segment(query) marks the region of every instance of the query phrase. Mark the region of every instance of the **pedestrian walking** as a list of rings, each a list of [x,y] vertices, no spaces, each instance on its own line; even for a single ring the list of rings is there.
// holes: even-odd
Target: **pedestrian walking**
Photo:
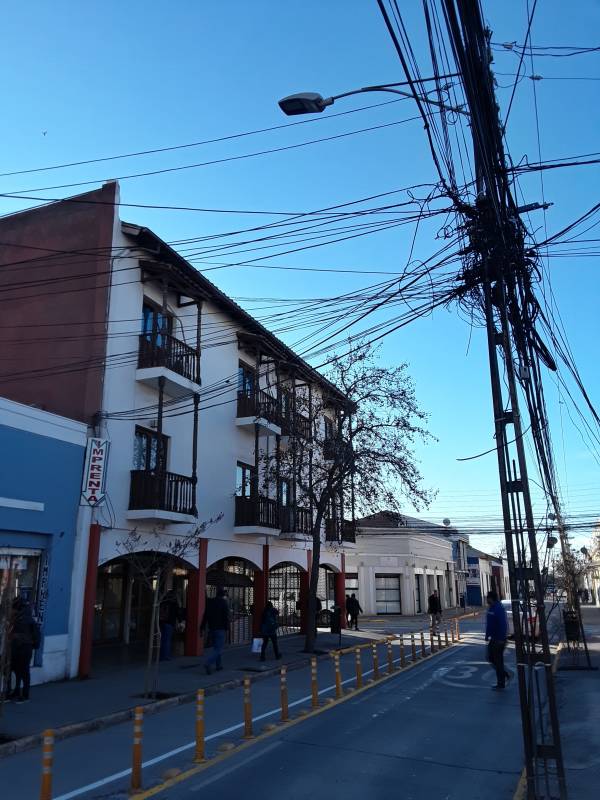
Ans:
[[[13,601],[9,635],[11,644],[11,670],[15,676],[15,687],[9,698],[18,703],[28,702],[30,698],[30,663],[32,658],[33,650],[38,648],[40,644],[40,635],[39,628],[34,620],[30,604],[22,598],[17,598]]]
[[[176,594],[173,590],[169,590],[162,602],[160,608],[159,617],[161,638],[160,641],[160,661],[170,660],[172,656],[172,645],[173,637],[177,624],[181,618],[181,609],[178,602]]]
[[[435,589],[428,599],[428,613],[430,617],[430,625],[432,633],[436,636],[439,632],[439,628],[442,616],[442,608],[440,599],[438,595],[438,591]]]
[[[266,604],[261,617],[260,631],[263,638],[260,659],[263,663],[266,659],[266,650],[270,640],[272,644],[276,659],[281,659],[281,654],[279,650],[277,633],[278,621],[278,611],[270,600]]]
[[[200,628],[201,633],[208,629],[210,639],[209,643],[212,647],[212,653],[207,656],[204,663],[206,674],[211,675],[213,663],[218,671],[222,670],[222,654],[229,628],[230,618],[229,604],[226,591],[222,588],[218,588],[215,599],[208,599]]]
[[[359,614],[364,613],[354,592],[349,599],[349,604],[350,628],[351,630],[354,625],[354,629],[358,631],[358,620]]]
[[[345,602],[344,611],[346,619],[346,625],[349,626],[350,624],[350,609],[351,605],[350,601],[350,597],[347,593],[345,597]]]
[[[495,591],[491,589],[487,594],[488,609],[487,613],[485,638],[488,643],[487,648],[488,661],[495,667],[497,682],[493,689],[498,690],[504,689],[507,681],[512,677],[512,673],[504,667],[504,652],[506,644],[508,629],[508,624],[506,612]]]

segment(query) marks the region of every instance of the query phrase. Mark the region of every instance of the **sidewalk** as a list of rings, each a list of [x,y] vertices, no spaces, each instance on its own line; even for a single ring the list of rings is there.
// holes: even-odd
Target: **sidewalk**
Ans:
[[[430,624],[429,615],[425,613],[410,616],[401,614],[379,615],[360,615],[359,620],[359,626],[366,631],[377,631],[377,633],[391,635],[401,630],[412,631],[429,630]],[[441,627],[456,619],[471,618],[480,614],[485,610],[481,607],[468,607],[464,610],[460,608],[447,609],[443,611]]]
[[[283,656],[281,662],[270,658],[262,665],[257,655],[251,654],[249,644],[226,648],[223,657],[224,670],[207,676],[203,667],[203,657],[181,657],[160,664],[159,690],[163,699],[157,702],[140,697],[144,690],[145,667],[144,663],[101,665],[95,667],[91,678],[84,681],[74,680],[51,683],[32,687],[30,703],[25,704],[3,703],[0,721],[0,757],[34,746],[37,742],[27,741],[27,737],[38,736],[46,728],[68,728],[62,731],[63,736],[73,735],[124,721],[130,716],[131,709],[138,705],[152,705],[155,710],[191,701],[199,688],[204,688],[207,694],[216,693],[240,684],[245,674],[255,678],[270,674],[284,665],[293,670],[309,664],[310,656],[303,652],[304,636],[292,635],[280,638],[280,646]],[[342,647],[383,637],[378,633],[346,631],[342,637]],[[319,630],[316,646],[320,653],[338,648],[339,637]]]

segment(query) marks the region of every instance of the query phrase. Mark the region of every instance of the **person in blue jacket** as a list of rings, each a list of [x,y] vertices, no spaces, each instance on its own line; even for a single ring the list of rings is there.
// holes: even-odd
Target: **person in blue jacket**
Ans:
[[[487,594],[487,602],[489,607],[487,613],[485,638],[488,643],[487,653],[489,662],[493,665],[496,671],[497,683],[492,689],[496,690],[505,689],[506,681],[513,675],[504,667],[504,652],[506,645],[508,629],[508,625],[506,612],[495,591],[491,590]]]

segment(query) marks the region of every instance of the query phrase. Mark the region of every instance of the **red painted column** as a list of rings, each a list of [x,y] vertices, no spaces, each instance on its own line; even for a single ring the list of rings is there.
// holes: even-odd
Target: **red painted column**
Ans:
[[[94,523],[90,525],[88,548],[88,552],[81,629],[81,635],[78,678],[89,678],[91,671],[95,600],[96,596],[99,550],[100,544],[101,528],[99,524]]]
[[[204,641],[200,633],[200,626],[205,609],[206,593],[206,580],[208,539],[200,539],[199,546],[198,569],[191,571],[188,577],[188,583],[186,603],[186,621],[184,655],[189,656],[198,656],[203,653]]]
[[[254,609],[253,614],[253,633],[256,637],[260,636],[261,617],[267,601],[268,593],[269,559],[269,545],[265,544],[262,551],[262,570],[255,571],[254,583],[253,602]]]
[[[335,605],[341,607],[341,625],[342,629],[346,628],[346,619],[345,598],[346,594],[345,585],[345,554],[341,553],[341,567],[340,572],[335,574],[335,586],[334,584],[335,595],[334,599]]]
[[[309,548],[307,551],[307,568],[306,572],[302,572],[300,576],[300,594],[299,598],[301,614],[300,631],[303,635],[307,633],[308,605],[310,574],[312,563],[312,552]]]

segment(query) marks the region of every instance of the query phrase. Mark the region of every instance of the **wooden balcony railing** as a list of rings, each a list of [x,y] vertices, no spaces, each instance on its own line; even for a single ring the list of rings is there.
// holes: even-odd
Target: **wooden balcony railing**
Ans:
[[[241,418],[246,417],[252,417],[266,420],[271,423],[279,426],[281,422],[281,417],[278,399],[262,389],[256,393],[248,393],[244,391],[238,391],[237,408],[237,416]]]
[[[325,537],[327,542],[348,543],[355,543],[356,539],[356,533],[355,524],[351,521],[346,520],[342,521],[336,518],[335,519],[327,518],[325,521]]]
[[[198,384],[200,383],[200,358],[197,350],[169,334],[159,333],[144,333],[139,336],[138,368],[164,367]]]
[[[310,509],[301,507],[286,506],[281,509],[281,528],[284,533],[301,533],[309,535],[312,533],[312,525]]]
[[[259,496],[257,497],[235,496],[235,526],[257,526],[271,528],[279,530],[281,523],[278,502],[274,499]]]
[[[192,478],[168,472],[159,473],[143,470],[132,470],[131,476],[129,510],[161,510],[174,513],[190,515],[196,515],[195,488]]]
[[[325,439],[323,446],[323,458],[328,461],[334,461],[338,459],[342,461],[350,457],[351,453],[351,445],[347,440],[339,437]]]

